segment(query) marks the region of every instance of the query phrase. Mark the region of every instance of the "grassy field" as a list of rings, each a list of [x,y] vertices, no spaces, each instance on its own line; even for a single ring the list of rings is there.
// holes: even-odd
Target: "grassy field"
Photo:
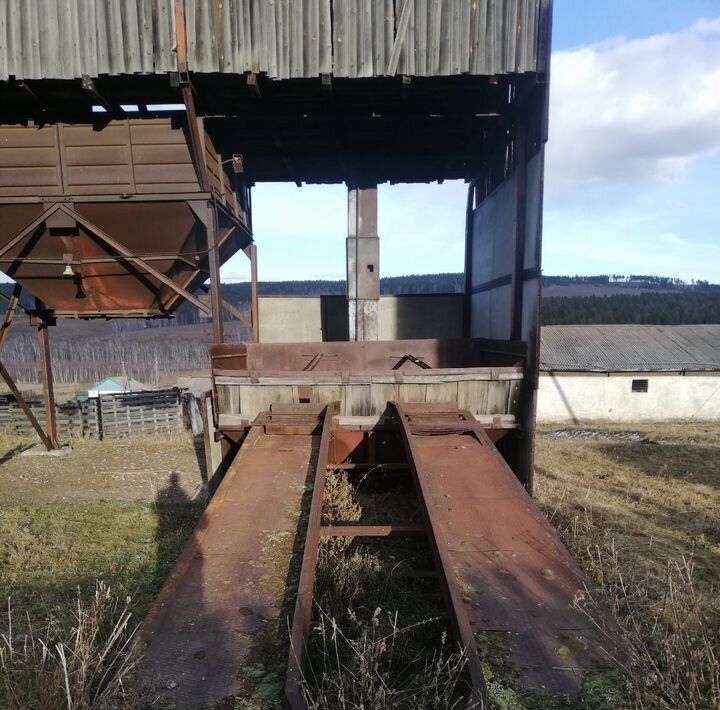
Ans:
[[[558,698],[553,707],[677,709],[720,708],[720,601],[720,425],[691,424],[619,429],[597,428],[589,434],[578,428],[540,431],[537,444],[537,500],[598,587],[597,605],[608,605],[617,617],[624,641],[618,661],[622,671],[589,687],[582,700],[569,704]],[[0,513],[0,597],[11,597],[17,635],[28,623],[41,630],[52,613],[67,625],[79,590],[88,599],[100,579],[121,597],[130,594],[132,619],[141,621],[200,513],[203,504],[190,500],[194,481],[201,479],[191,440],[165,441],[159,436],[140,445],[96,444],[91,458],[113,462],[109,469],[101,466],[90,472],[74,468],[90,454],[79,446],[76,459],[67,459],[64,466],[75,473],[75,495],[58,501],[57,488],[40,470],[44,464],[11,456],[0,465]],[[319,575],[323,604],[346,624],[354,624],[358,614],[348,613],[347,602],[359,593],[355,587],[341,588],[337,585],[363,575],[376,582],[370,585],[372,604],[382,606],[382,621],[367,605],[367,623],[347,641],[350,655],[378,650],[372,629],[393,627],[393,604],[407,610],[409,599],[387,597],[387,580],[400,567],[370,548],[350,558],[349,575],[340,575],[334,551],[322,553]],[[510,686],[495,689],[490,706],[504,710],[538,710],[543,706],[515,691]],[[451,656],[444,655],[445,667],[416,668],[414,678],[440,673],[446,678],[458,671]],[[403,568],[400,588],[412,588],[414,563]],[[441,636],[441,628],[435,622],[420,630],[419,636]],[[3,439],[4,451],[14,451],[23,443]],[[111,499],[113,492],[134,490],[120,501]],[[429,587],[424,596],[432,605],[436,593]],[[0,634],[7,633],[7,620],[0,620]],[[428,707],[449,707],[428,699]],[[592,615],[598,609],[590,602],[586,610]],[[407,550],[408,560],[418,553]]]
[[[610,607],[621,628],[622,647],[618,662],[623,672],[622,683],[627,697],[623,704],[627,708],[720,708],[720,425],[693,423],[619,429],[600,427],[591,433],[578,427],[540,432],[537,447],[537,500],[598,588],[597,603]]]

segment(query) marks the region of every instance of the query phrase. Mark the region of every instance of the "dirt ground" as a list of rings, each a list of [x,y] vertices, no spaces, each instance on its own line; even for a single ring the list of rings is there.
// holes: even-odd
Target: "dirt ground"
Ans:
[[[102,441],[88,439],[73,442],[71,451],[61,456],[36,455],[22,455],[25,451],[38,449],[38,445],[31,439],[22,439],[0,436],[0,505],[35,505],[59,503],[126,502],[170,502],[191,499],[199,492],[204,472],[204,456],[201,439],[196,441],[189,433],[171,433]]]

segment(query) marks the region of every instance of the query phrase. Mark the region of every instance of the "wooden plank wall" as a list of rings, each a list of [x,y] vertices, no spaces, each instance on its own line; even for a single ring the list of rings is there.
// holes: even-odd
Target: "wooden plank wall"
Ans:
[[[537,43],[540,0],[296,0],[185,0],[189,68],[198,73],[265,73],[272,78],[312,78],[324,73],[353,78],[402,74],[417,76],[448,75],[467,73],[481,75],[533,71],[537,69]],[[12,75],[19,79],[66,79],[105,74],[163,73],[176,70],[174,0],[1,0],[0,10],[0,81]]]
[[[251,420],[275,403],[301,403],[300,394],[310,394],[309,401],[313,403],[326,403],[337,400],[341,402],[341,414],[349,416],[367,416],[383,414],[388,401],[409,402],[457,402],[458,406],[476,415],[516,415],[522,373],[513,373],[494,379],[478,379],[462,375],[431,378],[420,376],[405,376],[402,382],[397,382],[391,377],[381,376],[363,379],[351,377],[346,383],[337,377],[317,377],[315,382],[307,384],[300,391],[297,378],[259,378],[259,382],[251,383],[248,378],[224,376],[216,378],[219,415],[237,415]]]

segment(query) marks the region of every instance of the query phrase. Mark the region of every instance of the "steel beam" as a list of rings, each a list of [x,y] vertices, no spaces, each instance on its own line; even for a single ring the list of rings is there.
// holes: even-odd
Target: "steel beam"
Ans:
[[[481,698],[485,692],[485,682],[481,664],[478,656],[476,642],[463,603],[455,572],[448,554],[448,546],[436,519],[436,513],[423,484],[423,475],[419,468],[421,464],[413,442],[414,432],[400,403],[391,402],[390,405],[395,409],[400,427],[401,438],[410,467],[418,499],[428,529],[428,538],[441,581],[443,594],[449,615],[453,633],[466,654],[468,671],[473,689]]]
[[[411,525],[391,524],[389,525],[335,525],[321,526],[320,531],[322,537],[424,537],[428,534],[424,525]]]
[[[213,331],[213,344],[220,344],[224,343],[224,318],[222,300],[222,292],[220,274],[220,259],[217,241],[217,216],[214,209],[210,209],[210,218],[206,227],[208,256],[210,275],[210,294]]]
[[[48,325],[43,319],[38,324],[38,337],[45,412],[47,435],[53,449],[59,447],[58,438],[54,391],[54,386],[49,339]],[[36,298],[36,308],[39,313],[47,312],[42,301]]]
[[[13,292],[9,299],[7,308],[3,324],[0,330],[0,353],[2,353],[9,334],[9,329],[12,323],[22,289],[21,285],[16,283],[14,287]]]
[[[517,184],[515,226],[513,238],[513,262],[510,319],[510,340],[522,340],[524,280],[524,262],[525,258],[527,210],[527,133],[523,122],[519,121],[513,143],[515,158],[515,169],[517,176]]]
[[[332,425],[333,413],[340,407],[338,402],[327,405],[323,418],[322,430],[313,486],[313,493],[310,508],[299,582],[290,638],[290,649],[285,689],[285,695],[288,706],[293,710],[305,710],[306,706],[300,687],[302,681],[312,617],[312,606],[318,554],[321,532],[321,518]]]

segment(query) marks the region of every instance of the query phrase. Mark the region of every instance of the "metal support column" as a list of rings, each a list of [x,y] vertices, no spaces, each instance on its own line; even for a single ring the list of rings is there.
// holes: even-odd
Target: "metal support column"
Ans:
[[[251,301],[252,329],[253,343],[259,343],[259,320],[258,297],[257,262],[257,246],[252,242],[246,249],[246,253],[250,259],[251,273]]]
[[[44,305],[40,300],[36,298],[36,306],[38,313],[38,334],[41,372],[42,378],[47,437],[49,441],[52,449],[59,448],[55,405],[54,388],[49,339],[48,324],[45,316]]]
[[[220,260],[217,242],[217,218],[213,204],[209,208],[210,217],[206,226],[210,277],[210,296],[213,330],[213,344],[220,344],[224,342],[224,317],[222,301],[222,293],[220,277]]]
[[[526,236],[527,186],[527,133],[523,123],[519,122],[514,140],[515,168],[517,175],[517,185],[515,226],[513,238],[513,266],[511,286],[510,340],[522,340],[524,281],[524,269]]]
[[[377,230],[377,187],[361,188],[348,188],[347,286],[349,341],[378,340],[378,310],[380,294],[379,241]]]

